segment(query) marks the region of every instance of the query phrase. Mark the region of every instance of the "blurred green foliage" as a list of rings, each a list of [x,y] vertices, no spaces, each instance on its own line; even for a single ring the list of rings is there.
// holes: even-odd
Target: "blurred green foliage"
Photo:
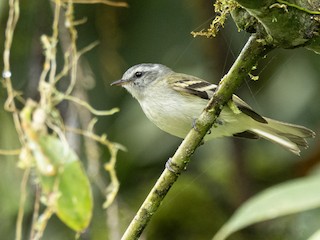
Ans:
[[[99,118],[96,129],[99,134],[108,133],[108,138],[127,146],[128,152],[119,152],[117,168],[121,186],[117,201],[109,212],[102,210],[103,197],[93,184],[95,206],[91,226],[79,239],[114,239],[123,232],[163,169],[166,161],[174,152],[181,140],[162,132],[146,119],[137,102],[122,89],[109,86],[111,82],[119,78],[127,68],[137,63],[148,62],[162,63],[178,71],[194,75],[215,83],[226,73],[248,38],[247,34],[238,32],[232,20],[228,21],[226,27],[215,39],[193,38],[189,32],[206,28],[213,16],[212,3],[207,1],[143,1],[128,1],[130,8],[116,8],[104,5],[76,5],[76,18],[87,18],[86,23],[77,27],[79,34],[78,45],[80,49],[98,38],[100,45],[85,55],[83,59],[86,63],[88,78],[86,85],[91,105],[98,109],[108,109],[119,106],[122,111],[112,116]],[[284,181],[311,173],[319,166],[320,155],[319,140],[319,136],[310,141],[310,148],[302,153],[300,158],[263,140],[220,139],[207,143],[198,149],[186,171],[173,188],[146,230],[144,237],[148,239],[208,239],[216,232],[242,202],[263,189]],[[253,74],[259,75],[259,81],[251,81],[248,76],[247,83],[237,93],[261,114],[280,120],[304,125],[319,133],[320,105],[318,93],[320,89],[320,63],[318,55],[304,49],[275,50],[261,61]],[[52,10],[49,1],[30,0],[21,2],[21,13],[14,39],[11,63],[15,88],[24,92],[27,97],[38,98],[37,85],[43,59],[40,38],[41,34],[51,32]],[[229,239],[272,239],[304,239],[320,227],[318,211],[310,211],[252,226],[234,235]],[[22,171],[16,168],[17,158],[0,156],[0,236],[13,240],[19,199],[19,188]],[[10,115],[0,107],[0,149],[17,149],[18,143]],[[54,217],[49,223],[42,239],[73,239],[75,234]],[[25,239],[28,239],[33,209],[34,187],[31,180],[25,215]],[[8,4],[0,0],[0,53],[3,49],[4,31],[8,13]],[[101,169],[109,156],[109,152],[102,152]],[[6,96],[1,90],[0,101],[2,106]],[[106,182],[109,177],[103,172]],[[62,113],[67,108],[61,107]]]

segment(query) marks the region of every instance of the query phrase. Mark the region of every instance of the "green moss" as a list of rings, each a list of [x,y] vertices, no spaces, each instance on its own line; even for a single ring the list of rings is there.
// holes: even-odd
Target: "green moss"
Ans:
[[[217,15],[212,22],[207,30],[202,30],[198,32],[196,32],[192,31],[191,33],[194,37],[199,36],[204,36],[208,38],[213,37],[215,37],[219,31],[221,27],[223,27],[228,15],[230,14],[230,12],[240,6],[234,1],[232,0],[217,0],[215,4],[214,5],[215,12]]]

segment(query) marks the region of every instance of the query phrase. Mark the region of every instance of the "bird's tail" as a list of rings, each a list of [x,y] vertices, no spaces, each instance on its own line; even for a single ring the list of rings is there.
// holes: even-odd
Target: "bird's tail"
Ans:
[[[278,144],[297,155],[300,155],[300,148],[307,148],[308,144],[305,138],[310,138],[315,137],[315,133],[311,130],[305,127],[297,125],[285,123],[271,119],[265,118],[268,123],[260,123],[256,125],[257,126],[250,129],[250,130],[261,137],[274,143]]]

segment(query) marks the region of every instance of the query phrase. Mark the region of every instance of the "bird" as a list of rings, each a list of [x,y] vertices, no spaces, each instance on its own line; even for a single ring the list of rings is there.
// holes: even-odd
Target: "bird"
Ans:
[[[111,83],[111,86],[120,86],[126,89],[139,103],[147,118],[163,131],[180,138],[184,138],[193,126],[195,121],[200,115],[217,89],[217,85],[211,83],[200,78],[190,75],[176,72],[164,65],[156,63],[142,63],[130,67],[123,75],[121,79]],[[279,145],[293,153],[299,155],[302,148],[307,148],[308,146],[306,139],[315,137],[315,132],[303,126],[283,122],[262,116],[252,109],[249,105],[236,95],[234,93],[229,103],[224,106],[215,123],[210,130],[210,134],[204,136],[204,142],[215,138],[224,137],[236,137],[254,139],[262,138]]]

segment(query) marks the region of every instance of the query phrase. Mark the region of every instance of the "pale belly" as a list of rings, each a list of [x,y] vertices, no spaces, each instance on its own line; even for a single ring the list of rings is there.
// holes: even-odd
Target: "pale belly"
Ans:
[[[161,105],[163,106],[155,105],[151,108],[147,106],[142,106],[143,111],[149,119],[151,121],[157,126],[164,131],[172,135],[182,138],[184,138],[193,126],[193,121],[200,115],[201,111],[197,110],[198,111],[193,112],[184,108],[186,107],[182,105],[173,104]]]
[[[164,131],[172,135],[182,138],[184,138],[193,126],[194,122],[200,115],[207,103],[207,101],[201,100],[197,102],[190,103],[185,101],[181,102],[181,98],[175,100],[175,102],[171,101],[164,101],[168,104],[161,104],[161,101],[157,101],[152,104],[145,104],[141,103],[141,107],[148,118],[157,126]],[[205,140],[208,140],[224,136],[231,136],[235,133],[246,131],[248,128],[246,122],[249,119],[243,114],[236,114],[231,111],[227,106],[222,111],[218,120],[216,124],[212,128],[209,134],[205,136]],[[149,106],[152,105],[152,108]]]

